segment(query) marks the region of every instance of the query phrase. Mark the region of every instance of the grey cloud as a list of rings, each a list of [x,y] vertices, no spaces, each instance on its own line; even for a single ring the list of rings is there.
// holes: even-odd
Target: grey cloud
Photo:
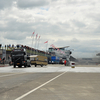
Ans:
[[[77,38],[73,38],[71,41],[71,42],[78,43],[79,43],[79,40]]]
[[[94,31],[95,35],[99,36],[100,34],[100,24],[99,27],[98,25],[96,29],[94,29]]]
[[[92,0],[91,1],[89,0],[88,1],[84,0],[66,0],[66,3],[69,4],[87,4],[88,3],[94,5],[95,2]]]
[[[29,23],[25,22],[27,23],[19,22],[15,19],[7,19],[8,23],[7,23],[6,27],[2,27],[1,25],[0,30],[5,32],[9,31],[13,31],[26,32],[30,30],[31,30],[32,24],[33,23]]]
[[[99,46],[100,40],[95,39],[90,41],[89,40],[81,41],[80,42],[81,45],[78,47],[76,47],[76,50],[78,51],[85,52],[83,53],[88,52],[86,53],[90,52],[94,52],[99,49]]]
[[[57,36],[61,36],[63,34],[67,35],[66,34],[66,30],[62,29],[65,28],[65,29],[69,28],[70,25],[66,23],[60,23],[52,24],[47,22],[43,22],[37,21],[39,22],[35,23],[36,25],[34,26],[38,27],[35,29],[38,30],[39,34],[40,33],[53,34],[51,35],[57,34]]]
[[[8,22],[6,26],[6,27],[1,26],[0,28],[0,32],[4,32],[7,33],[4,37],[8,39],[14,39],[12,40],[16,39],[14,40],[21,39],[21,36],[23,40],[26,36],[30,36],[31,34],[29,33],[31,33],[35,30],[37,32],[41,34],[51,34],[52,35],[57,34],[57,36],[61,36],[63,34],[61,33],[66,34],[66,31],[62,29],[62,28],[66,26],[67,28],[68,26],[68,24],[64,23],[66,24],[60,24],[62,23],[57,24],[59,23],[53,25],[50,23],[46,22],[42,22],[39,20],[36,22],[28,23],[26,22],[22,23],[24,22],[19,22],[15,19],[9,19],[7,20]],[[25,34],[23,37],[22,33],[26,33]],[[11,34],[15,34],[16,35],[11,35]],[[20,35],[17,34],[21,33],[20,34]]]
[[[66,22],[63,23],[59,22],[57,24],[63,27],[70,28],[70,24]]]
[[[72,3],[76,4],[77,2],[77,0],[67,0],[66,3],[70,4],[74,4]]]
[[[81,28],[81,27],[85,27],[86,25],[84,23],[77,20],[74,20],[72,21],[74,25]]]
[[[26,38],[25,34],[24,34],[20,32],[11,31],[10,33],[10,31],[4,35],[4,38],[11,40],[21,40],[26,39]]]
[[[50,0],[53,1],[58,1],[56,0]]]
[[[87,2],[88,1],[84,1],[80,0],[82,1],[78,0],[66,0],[66,3],[69,4],[81,4],[82,2],[82,4]]]
[[[18,0],[17,5],[18,7],[23,8],[28,8],[37,7],[40,6],[38,7],[44,6],[49,4],[48,0]]]
[[[72,48],[76,50],[75,51],[89,52],[93,52],[97,50],[98,47],[99,49],[99,46],[100,40],[95,39],[90,41],[88,40],[83,41],[81,40],[76,39],[78,38],[74,38],[71,40],[66,40],[68,39],[64,40],[60,40],[56,41],[56,44],[59,45],[59,44],[64,46],[69,45],[71,46],[69,47],[74,47]],[[73,42],[73,40],[74,40],[74,41]],[[96,47],[95,48],[95,46],[96,46]]]
[[[28,34],[31,33],[33,31],[32,26],[33,26],[32,23],[24,23],[16,21],[16,19],[9,19],[8,23],[7,23],[6,27],[1,26],[0,28],[0,32],[2,33],[6,33],[4,34],[4,38],[14,40],[21,40],[22,38],[22,40],[26,38],[26,36],[30,36],[32,34]]]
[[[13,2],[14,1],[16,0],[0,0],[0,9],[7,8],[7,7],[11,7]]]
[[[90,19],[94,20],[98,22],[99,21],[100,23],[100,19],[99,15],[100,17],[100,13],[94,13],[96,12],[87,14],[87,17],[92,18]]]

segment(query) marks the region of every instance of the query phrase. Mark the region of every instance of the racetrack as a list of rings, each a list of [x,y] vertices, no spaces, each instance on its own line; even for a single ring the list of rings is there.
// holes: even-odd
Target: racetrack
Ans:
[[[39,66],[35,67],[33,66],[29,68],[13,68],[13,66],[1,67],[0,68],[0,100],[42,100],[40,99],[47,100],[99,100],[100,98],[100,67],[98,66],[76,66],[75,68],[71,68],[71,66],[57,65],[49,65],[47,66],[41,67]]]

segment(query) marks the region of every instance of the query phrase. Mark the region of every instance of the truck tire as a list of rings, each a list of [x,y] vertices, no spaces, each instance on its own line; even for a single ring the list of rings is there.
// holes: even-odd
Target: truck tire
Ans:
[[[24,64],[25,69],[27,66],[27,64]]]
[[[16,64],[14,64],[14,68],[16,68]]]
[[[31,64],[27,66],[30,67],[31,67],[31,65]]]
[[[37,64],[35,64],[35,67],[37,67]]]
[[[43,67],[43,65],[40,66]]]

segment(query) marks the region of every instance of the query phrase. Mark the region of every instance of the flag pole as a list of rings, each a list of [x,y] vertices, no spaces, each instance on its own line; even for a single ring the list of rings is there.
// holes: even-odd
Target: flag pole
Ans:
[[[37,50],[39,47],[39,43],[40,37],[39,35],[38,41]],[[38,54],[38,51],[37,52]]]
[[[36,55],[36,50],[37,38],[38,34],[36,34],[36,38],[35,45],[35,53]]]
[[[32,45],[30,53],[31,56],[33,44],[33,36],[32,38]]]
[[[48,41],[47,41],[43,43],[46,43],[46,50],[47,50]],[[45,57],[46,55],[46,51],[45,52]]]
[[[32,34],[32,45],[30,53],[31,52],[30,54],[33,53],[32,50],[34,38],[34,36],[35,30]]]
[[[46,48],[46,52],[47,50],[48,42],[47,41]]]

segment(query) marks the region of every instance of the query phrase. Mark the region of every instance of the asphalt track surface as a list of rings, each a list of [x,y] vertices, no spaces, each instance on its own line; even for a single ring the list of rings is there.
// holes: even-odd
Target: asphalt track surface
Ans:
[[[95,65],[85,66],[87,65],[81,66],[81,65],[74,67],[76,68],[71,68],[71,66],[57,65],[49,65],[47,66],[42,67],[38,66],[36,67],[32,66],[31,68],[13,68],[13,66],[0,67],[0,100],[100,100],[100,66],[93,66]]]

